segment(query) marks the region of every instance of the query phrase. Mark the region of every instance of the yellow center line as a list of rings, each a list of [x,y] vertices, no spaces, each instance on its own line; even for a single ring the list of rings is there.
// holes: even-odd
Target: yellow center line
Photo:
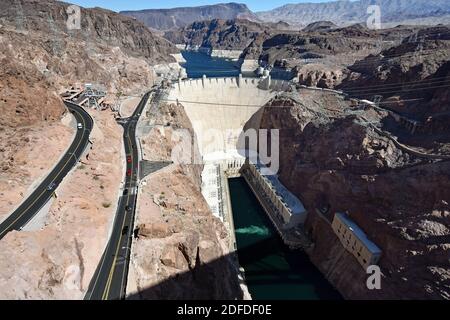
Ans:
[[[117,258],[117,257],[122,239],[123,238],[122,231],[125,225],[126,216],[126,212],[123,218],[123,221],[121,231],[121,233],[118,241],[114,258],[111,267],[106,285],[102,296],[102,300],[107,300],[109,295],[111,285],[113,276],[115,269]],[[134,165],[133,152],[131,152],[131,174],[129,184],[129,189],[131,189],[133,172],[134,170]],[[128,131],[128,138],[130,149],[132,145],[130,137],[130,131]],[[128,206],[130,201],[130,191],[127,198],[127,202],[126,206]],[[130,124],[129,130],[132,126]]]
[[[125,276],[125,266],[124,266],[122,274],[121,293],[123,289],[123,282],[124,282],[123,280]],[[128,252],[128,250],[130,238],[129,236],[127,239],[127,241],[126,246]],[[125,262],[126,264],[126,260],[125,258]]]
[[[120,248],[120,244],[122,240],[122,231],[125,225],[125,217],[124,215],[121,229],[121,233],[118,241],[115,253],[112,264],[110,270],[107,282],[102,296],[102,300],[107,300],[108,298],[111,285],[114,272],[118,253]],[[129,197],[128,195],[127,206],[129,202]]]
[[[122,293],[123,287],[123,282],[124,282],[123,280],[125,276],[125,266],[123,269],[122,276],[121,291]],[[127,238],[127,242],[126,246],[127,250],[128,250],[130,239],[130,237]],[[131,139],[129,138],[130,143],[131,143]],[[134,210],[136,210],[136,207],[134,207]],[[137,192],[135,196],[137,197]],[[126,259],[125,262],[126,264]],[[135,129],[136,131],[136,128]],[[130,253],[131,255],[131,252]]]
[[[0,233],[0,237],[7,232],[8,229],[13,225],[21,218],[25,215],[30,208],[42,197],[47,190],[48,189],[44,189],[34,201],[10,224]],[[67,161],[64,165],[58,172],[55,177],[50,184],[54,182],[65,168],[70,161],[71,157],[69,157]],[[80,139],[75,149],[74,148],[74,152],[78,149],[83,139]],[[83,117],[74,109],[74,112],[77,112],[81,117],[83,124],[83,128],[85,128],[85,121]]]
[[[114,272],[118,253],[123,236],[121,231],[118,243],[117,244],[116,251],[111,267],[106,285],[102,296],[102,300],[107,300],[109,296],[110,289]],[[130,148],[131,148],[131,175],[129,185],[130,190],[132,185],[132,180],[134,168],[134,161],[132,143],[130,136],[131,132],[132,124],[130,124],[128,134],[127,136]],[[123,219],[122,227],[122,231],[125,225],[126,216],[126,212]],[[127,202],[126,206],[129,206],[130,198],[131,194],[129,193],[127,198]],[[128,245],[129,241],[127,241],[127,249]],[[97,281],[100,273],[97,276]],[[95,289],[95,283],[94,286]]]
[[[91,299],[97,284],[97,283],[101,274],[101,271],[105,262],[107,253],[111,244],[111,243],[109,240],[108,243],[100,265],[99,271],[97,275],[96,279],[92,288],[92,291],[90,297]],[[106,286],[107,286],[110,280],[111,272],[108,278]],[[104,299],[104,294],[104,293],[103,292],[102,299]],[[124,222],[123,222],[122,227],[123,229],[124,223]]]

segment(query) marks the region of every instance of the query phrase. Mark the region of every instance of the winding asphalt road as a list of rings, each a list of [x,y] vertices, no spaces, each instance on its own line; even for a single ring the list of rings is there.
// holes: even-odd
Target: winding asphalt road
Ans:
[[[131,247],[133,232],[133,227],[136,205],[138,185],[139,163],[139,157],[136,139],[136,126],[141,114],[147,103],[151,92],[145,94],[132,116],[126,119],[123,124],[124,130],[124,143],[127,160],[125,185],[123,194],[120,198],[111,236],[85,296],[85,300],[117,300],[124,299],[126,290]]]
[[[50,199],[53,195],[55,191],[64,178],[78,162],[89,142],[89,136],[94,124],[93,120],[87,112],[81,107],[69,102],[65,102],[67,108],[75,116],[77,123],[82,125],[82,128],[77,128],[77,133],[71,145],[66,153],[63,157],[50,173],[44,180],[34,191],[9,217],[0,224],[0,240],[9,232],[13,230],[21,230],[40,210]]]

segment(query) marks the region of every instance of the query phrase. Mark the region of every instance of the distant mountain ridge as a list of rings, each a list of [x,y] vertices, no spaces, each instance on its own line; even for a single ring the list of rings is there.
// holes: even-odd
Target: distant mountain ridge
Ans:
[[[369,17],[367,10],[370,5],[379,5],[381,9],[381,20],[383,28],[392,27],[399,24],[436,24],[441,23],[450,24],[450,0],[361,0],[355,1],[341,0],[323,3],[309,3],[287,4],[269,11],[253,13],[245,4],[233,3],[235,2],[193,7],[182,7],[167,9],[152,9],[136,11],[123,11],[119,13],[135,18],[150,28],[165,31],[183,28],[197,21],[210,21],[216,19],[228,20],[235,19],[245,19],[256,22],[277,23],[281,22],[288,23],[293,26],[302,27],[318,21],[328,21],[339,26],[347,26],[358,23],[365,23]]]
[[[186,45],[187,48],[194,49],[203,48],[219,50],[244,50],[252,41],[256,39],[259,34],[276,30],[277,24],[266,24],[249,21],[245,19],[224,20],[218,19],[207,21],[203,21],[195,22],[183,28],[177,30],[173,30],[165,32],[164,37],[173,43]]]
[[[268,22],[277,22],[281,20],[294,25],[304,26],[313,22],[326,20],[341,26],[355,24],[355,23],[366,22],[369,16],[367,10],[370,5],[379,5],[381,9],[381,23],[393,25],[391,24],[409,23],[413,24],[418,23],[450,23],[450,1],[446,0],[368,0],[350,1],[345,0],[323,3],[310,3],[288,4],[269,11],[255,13],[262,20]]]
[[[200,21],[218,19],[222,19],[226,20],[233,19],[245,19],[253,21],[258,21],[257,17],[245,4],[233,3],[224,3],[222,4],[210,5],[194,7],[183,7],[168,9],[152,9],[136,11],[122,11],[120,13],[134,18],[142,22],[148,27],[159,30],[169,30],[184,27],[196,21]]]

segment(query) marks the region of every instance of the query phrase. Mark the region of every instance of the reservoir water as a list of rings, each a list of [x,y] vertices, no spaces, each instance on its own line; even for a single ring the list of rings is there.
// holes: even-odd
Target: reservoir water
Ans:
[[[276,300],[280,299],[287,300],[334,300],[341,299],[340,295],[327,281],[311,262],[306,254],[298,250],[292,251],[284,244],[272,225],[258,201],[243,178],[229,179],[229,181],[239,260],[240,264],[245,270],[246,282],[253,300]]]
[[[208,77],[236,77],[240,74],[240,69],[236,62],[228,59],[220,58],[215,58],[203,53],[191,51],[182,51],[183,56],[187,62],[181,65],[186,69],[189,78],[201,78],[204,74]]]
[[[181,65],[187,70],[188,78],[201,78],[204,74],[208,77],[237,77],[240,72],[240,66],[238,61],[233,61],[229,59],[217,58],[212,57],[204,53],[192,51],[182,51],[183,56],[187,62]],[[292,79],[292,73],[277,69],[273,69],[271,73],[272,79],[277,79],[288,80]],[[243,73],[243,76],[248,77],[255,77],[254,72]]]

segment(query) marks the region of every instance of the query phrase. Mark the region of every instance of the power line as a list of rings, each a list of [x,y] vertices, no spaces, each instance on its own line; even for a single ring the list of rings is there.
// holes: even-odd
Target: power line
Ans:
[[[357,67],[372,66],[377,63],[381,62],[388,63],[390,59],[399,58],[423,57],[432,54],[437,52],[435,51],[440,51],[444,52],[448,55],[448,49],[441,48],[443,49],[439,49],[419,50],[414,52],[402,54],[394,55],[390,55],[382,56],[381,53],[376,54],[374,53],[366,55],[360,55],[360,57],[366,58],[362,60],[357,60],[351,63],[341,63],[348,68],[352,67],[356,68]],[[320,59],[321,60],[325,60],[330,58],[330,56],[320,57],[322,58],[308,59],[297,59],[300,60],[307,60],[312,63],[321,63]],[[352,55],[349,57],[357,57],[356,55]]]
[[[439,83],[448,82],[450,81],[450,76],[445,76],[447,77],[437,78],[427,79],[415,81],[398,83],[399,84],[391,84],[377,85],[369,86],[370,89],[357,89],[359,88],[353,89],[350,88],[345,91],[355,92],[362,91],[372,91],[380,89],[391,89],[400,88],[400,89],[406,86],[413,86],[424,85],[424,87],[427,85],[431,85]]]
[[[235,104],[217,103],[201,101],[193,101],[174,99],[161,99],[161,101],[169,102],[186,103],[191,104],[210,105],[216,106],[233,107],[242,107],[255,108],[259,108],[263,107],[263,105],[241,104]]]
[[[433,78],[414,81],[411,81],[399,83],[376,85],[371,85],[370,88],[384,88],[397,87],[401,87],[406,86],[412,84],[413,86],[417,84],[427,84],[431,84],[434,82],[442,82],[446,81],[447,77],[450,81],[450,76],[444,76],[440,77],[437,77]],[[348,84],[340,88],[341,90],[349,88],[349,91],[355,91],[348,87],[353,84],[352,83],[348,83]]]
[[[365,59],[387,59],[400,58],[404,58],[421,55],[428,55],[436,52],[437,51],[445,51],[448,55],[448,49],[446,48],[442,48],[440,49],[428,49],[424,50],[424,49],[408,53],[387,55],[383,55],[382,53],[365,55]],[[370,63],[370,62],[362,60],[358,60],[362,63]],[[354,63],[356,64],[358,61]]]
[[[420,83],[428,81],[437,80],[443,81],[443,79],[450,79],[450,76],[442,76],[440,77],[435,77],[427,79],[417,80],[405,82],[400,83],[403,84],[407,84]],[[385,85],[373,85],[370,87],[375,87],[382,86],[380,87],[391,85],[401,85],[399,84],[387,84]]]
[[[405,35],[400,39],[398,38],[394,40],[392,34],[383,38],[383,36],[376,38],[371,41],[372,44],[378,44],[384,42],[390,42],[399,43],[399,45],[407,44],[422,43],[428,40],[427,39],[436,35],[441,35],[443,36],[448,35],[448,31],[444,29],[441,31],[437,31],[429,32],[425,34],[419,35],[421,31],[425,31],[426,30],[409,31],[405,32]],[[259,47],[259,48],[266,49],[276,48],[288,44],[292,43],[284,43],[279,45],[267,46],[269,45]],[[405,40],[412,37],[418,38],[414,41]],[[350,39],[360,39],[360,37],[347,37]],[[266,42],[272,39],[277,36],[276,34],[273,37],[266,40]],[[397,35],[401,36],[400,32],[397,32]],[[304,45],[297,45],[298,48]],[[438,40],[447,40],[445,39],[435,39]],[[391,40],[387,39],[391,36]],[[277,34],[282,35],[284,34]]]
[[[240,107],[245,108],[263,108],[261,107],[268,108],[291,108],[294,106],[278,105],[266,105],[267,103],[263,105],[241,104],[229,104],[217,102],[195,101],[184,100],[176,99],[162,99],[159,101],[169,102],[173,102],[181,104],[185,103],[188,104],[197,105],[216,106],[232,108]],[[417,99],[410,99],[393,101],[381,102],[378,104],[383,105],[396,104],[402,102],[407,102],[423,100],[423,98],[419,98]]]
[[[389,59],[398,58],[403,58],[420,57],[428,55],[436,52],[437,51],[443,51],[446,49],[432,49],[428,50],[421,50],[414,52],[403,54],[382,56],[378,55],[360,55],[366,59],[364,60],[358,60],[349,64],[343,63],[348,68],[355,68],[368,66],[372,66],[377,63],[387,63]],[[193,65],[189,65],[189,66],[185,64],[184,66],[190,74],[197,74],[206,73],[208,74],[213,73],[228,74],[238,72],[239,74],[240,70],[239,68],[227,70],[223,69],[206,69],[189,70],[189,69],[197,66]],[[323,57],[325,58],[309,59],[297,59],[300,60],[311,60],[312,63],[322,63],[319,60],[325,59],[330,57]],[[317,59],[319,61],[313,61]],[[304,64],[305,66],[308,64]],[[372,61],[369,60],[372,59]]]
[[[369,94],[381,94],[379,95],[385,94],[402,93],[407,92],[411,92],[427,90],[434,89],[445,88],[450,87],[450,84],[446,84],[448,85],[435,86],[431,87],[424,87],[412,89],[399,89],[395,90],[393,89],[390,91],[379,91],[369,90],[358,92],[350,92],[354,94],[356,94],[355,93],[360,95]]]
[[[349,85],[339,89],[342,90],[346,89],[344,93],[360,94],[381,93],[394,93],[399,91],[401,92],[418,91],[422,90],[435,89],[441,87],[447,87],[447,84],[444,85],[434,86],[436,84],[446,83],[450,81],[450,76],[443,76],[434,78],[400,83],[396,84],[391,84],[375,85],[369,86],[363,89],[353,88],[348,88]],[[416,87],[418,86],[421,85],[421,88],[405,88],[405,86],[411,86]],[[384,89],[389,91],[379,91]]]
[[[437,51],[441,51],[448,55],[448,49],[437,49],[433,50],[428,51],[423,50],[418,51],[405,54],[401,54],[388,56],[373,55],[371,56],[369,55],[365,56],[365,59],[356,61],[351,64],[344,64],[348,68],[356,68],[361,67],[372,66],[378,63],[387,63],[392,62],[391,60],[395,58],[406,58],[404,59],[415,57],[419,58],[423,58],[434,53]],[[324,59],[326,58],[321,58]]]
[[[416,81],[406,82],[399,84],[393,84],[369,86],[368,88],[348,90],[342,93],[345,94],[355,95],[353,94],[363,95],[380,94],[378,95],[388,94],[412,92],[450,87],[450,84],[440,85],[434,86],[434,84],[442,83],[442,82],[446,83],[450,80],[443,80],[445,79],[449,79],[448,75],[444,77],[438,77],[431,79],[427,79]],[[230,107],[234,107],[261,108],[261,105],[244,104],[234,104],[218,103],[172,99],[165,99],[162,101],[194,104],[199,105],[208,105]],[[414,101],[423,100],[423,98],[417,99],[400,100],[393,102],[382,102],[379,104],[391,104]],[[408,85],[412,85],[414,87],[421,86],[418,88],[403,88]],[[279,106],[266,106],[269,107],[286,107],[290,108],[292,106],[285,106],[281,105]]]
[[[417,43],[420,44],[424,42],[406,42],[399,45],[400,46],[395,46],[387,48],[376,54],[380,54],[383,52],[395,49],[402,45],[413,44]],[[352,56],[356,57],[358,56],[362,57],[366,57],[368,55],[364,54],[353,54]],[[437,50],[435,49],[426,49],[421,51],[427,52],[429,51],[431,52]],[[389,55],[385,57],[397,57],[397,55]],[[377,49],[368,49],[366,50],[371,51],[375,50]],[[347,54],[347,52],[343,52],[340,54]],[[275,47],[268,47],[268,49],[273,48],[277,48]],[[321,53],[314,53],[319,55]],[[310,52],[313,53],[315,52]],[[340,53],[335,53],[338,54]],[[264,51],[264,48],[263,49]]]
[[[375,53],[366,55],[352,55],[352,57],[363,57],[366,59],[354,61],[351,65],[349,63],[346,67],[350,67],[371,66],[378,62],[385,62],[390,59],[397,58],[408,58],[416,56],[423,56],[428,55],[437,51],[442,51],[447,50],[443,48],[441,49],[432,49],[420,50],[413,52],[403,54],[383,55],[382,56],[381,52],[376,54]],[[238,72],[240,71],[237,67],[235,70],[215,69],[203,69],[209,73],[213,72],[222,73],[227,73]],[[314,60],[326,59],[327,57],[322,58],[310,59],[298,59],[301,60]],[[185,67],[194,67],[199,66],[198,64],[190,65],[184,64]],[[193,70],[188,73],[199,73],[205,71],[200,71]],[[408,42],[404,44],[411,43],[412,42]],[[370,61],[371,58],[374,61]],[[321,61],[317,61],[318,63]]]
[[[355,68],[363,66],[372,66],[379,62],[386,62],[385,59],[389,59],[394,57],[383,56],[385,57],[372,56],[373,61],[366,61],[362,60],[354,62],[345,66],[348,68]],[[237,72],[238,73],[242,72],[238,69],[232,70],[222,70],[206,69],[190,70],[187,68],[188,73],[193,74],[204,74],[202,73],[208,74],[213,73],[228,74]],[[395,57],[409,58],[409,57],[425,55],[426,54],[412,53],[411,54],[399,55]],[[285,70],[286,73],[289,73],[289,70]],[[436,50],[431,50],[432,52],[436,52]],[[320,64],[320,61],[315,62]],[[279,71],[284,71],[283,69]]]

